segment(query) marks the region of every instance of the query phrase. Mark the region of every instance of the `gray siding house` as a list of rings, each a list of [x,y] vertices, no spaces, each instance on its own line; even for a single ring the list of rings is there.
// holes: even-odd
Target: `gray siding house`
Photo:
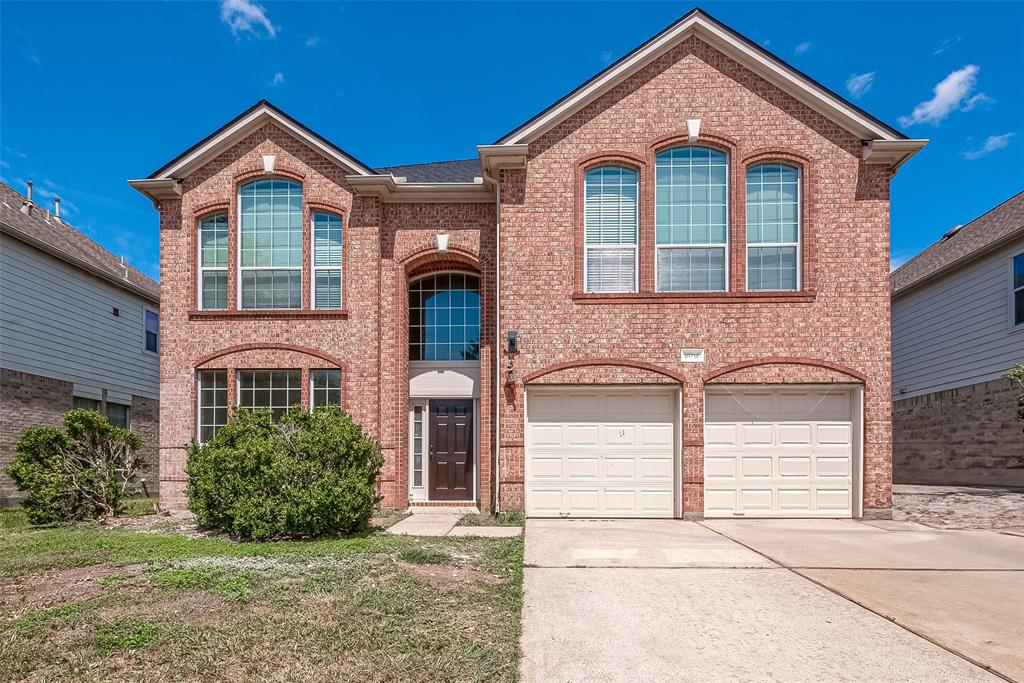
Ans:
[[[17,440],[25,426],[61,424],[63,413],[74,407],[93,408],[105,414],[112,423],[131,428],[145,440],[143,477],[149,493],[157,493],[159,366],[159,284],[128,265],[47,210],[7,186],[0,184],[0,470],[5,469],[13,456]],[[0,506],[15,503],[21,497],[8,476],[0,472]]]
[[[942,239],[892,273],[893,419],[894,438],[893,459],[894,483],[1024,486],[1024,421],[1017,420],[1017,391],[1003,375],[1015,363],[1024,361],[1024,191],[970,223],[951,230]]]

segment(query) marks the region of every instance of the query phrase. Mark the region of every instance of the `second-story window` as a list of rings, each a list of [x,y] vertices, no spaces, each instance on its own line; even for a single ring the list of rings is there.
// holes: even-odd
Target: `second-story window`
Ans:
[[[635,292],[637,287],[638,195],[638,173],[632,169],[616,166],[604,166],[586,171],[585,177],[584,234],[585,247],[584,278],[585,292]]]
[[[656,257],[655,262],[657,291],[664,292],[726,291],[728,212],[727,187],[728,160],[725,153],[708,147],[685,146],[665,150],[656,155],[655,207]]]
[[[222,212],[202,218],[199,222],[199,263],[200,277],[199,308],[206,310],[227,309],[228,300],[228,214]]]
[[[302,263],[303,257],[302,184],[282,179],[256,180],[242,186],[239,193],[240,211],[240,233],[239,300],[241,309],[287,309],[300,308],[302,304]]]
[[[313,290],[313,307],[319,309],[341,309],[342,299],[343,220],[340,216],[316,211],[313,215],[313,257],[312,268]]]
[[[155,311],[144,309],[144,347],[146,351],[154,353],[159,353],[159,314]]]
[[[766,163],[754,166],[747,170],[746,192],[747,289],[753,291],[794,291],[799,289],[800,222],[799,197],[800,184],[799,169],[789,165],[777,163]]]

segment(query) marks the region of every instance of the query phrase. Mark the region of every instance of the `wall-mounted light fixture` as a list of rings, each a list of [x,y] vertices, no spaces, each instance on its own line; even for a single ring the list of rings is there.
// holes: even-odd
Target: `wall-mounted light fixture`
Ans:
[[[518,333],[514,330],[508,331],[506,336],[508,345],[507,347],[508,353],[515,354],[519,352],[518,347]]]
[[[442,252],[446,252],[448,250],[449,236],[448,234],[439,234],[436,236],[437,244],[437,249]]]
[[[688,139],[688,142],[693,143],[697,141],[700,135],[701,119],[687,119],[686,123]]]
[[[262,155],[263,164],[264,168],[264,173],[269,175],[274,173],[276,159],[276,155]]]

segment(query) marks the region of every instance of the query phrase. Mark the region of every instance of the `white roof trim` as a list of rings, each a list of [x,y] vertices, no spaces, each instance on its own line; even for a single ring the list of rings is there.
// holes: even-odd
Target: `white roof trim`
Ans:
[[[266,104],[261,104],[250,112],[214,135],[191,151],[154,173],[151,179],[164,178],[182,178],[201,166],[209,159],[228,149],[240,139],[269,122],[274,123],[342,167],[357,175],[373,175],[374,171],[308,131]]]
[[[695,35],[822,114],[863,139],[902,140],[902,136],[896,131],[873,120],[794,70],[742,40],[702,13],[695,12],[636,50],[632,55],[610,69],[599,78],[585,85],[549,111],[502,138],[498,144],[516,144],[532,142],[559,123],[592,102],[619,83],[689,37]]]
[[[479,178],[472,182],[409,183],[402,177],[397,177],[391,174],[369,176],[350,175],[346,177],[357,196],[377,196],[385,203],[438,202],[468,203],[485,202],[493,202],[494,196],[492,189]]]

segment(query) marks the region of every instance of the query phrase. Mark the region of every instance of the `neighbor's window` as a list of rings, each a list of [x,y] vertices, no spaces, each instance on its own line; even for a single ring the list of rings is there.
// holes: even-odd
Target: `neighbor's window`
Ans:
[[[206,443],[214,437],[219,428],[227,424],[228,416],[228,401],[227,370],[200,370],[198,374],[199,413],[198,426],[198,439],[200,443]]]
[[[199,308],[206,310],[226,309],[228,304],[228,215],[222,212],[205,217],[199,221],[199,276],[200,295]]]
[[[73,409],[80,410],[92,410],[98,412],[100,411],[100,401],[96,399],[85,398],[83,397],[73,396]]]
[[[301,404],[301,371],[297,369],[288,370],[243,370],[238,372],[238,405],[244,408],[269,408],[276,418],[288,412],[295,406]]]
[[[303,228],[302,223],[302,185],[296,182],[280,179],[254,181],[242,186],[239,191],[240,213],[240,308],[245,309],[288,309],[301,307],[302,291]]]
[[[656,155],[655,210],[656,264],[656,285],[659,292],[702,291],[726,291],[727,266],[727,157],[725,153],[707,147],[685,146],[662,151]]]
[[[341,371],[336,369],[325,369],[310,371],[311,389],[311,401],[312,407],[326,405],[341,406]]]
[[[430,276],[413,282],[409,285],[409,358],[413,361],[477,361],[480,356],[480,286],[478,277],[457,273]]]
[[[312,277],[314,284],[313,300],[315,309],[340,309],[342,305],[342,270],[343,220],[341,216],[318,212],[313,214],[313,252]]]
[[[605,166],[588,170],[585,175],[584,237],[585,243],[584,280],[586,292],[635,292],[637,285],[638,195],[638,173],[632,169],[615,166]]]
[[[767,163],[754,166],[747,170],[746,195],[747,287],[749,291],[770,290],[797,290],[799,285],[800,223],[800,172],[798,168],[781,163]]]
[[[159,348],[159,315],[157,312],[145,309],[145,350],[158,354]]]
[[[1012,281],[1013,293],[1013,318],[1015,326],[1024,324],[1024,253],[1014,256],[1012,263],[1013,267]]]
[[[106,408],[106,416],[109,423],[113,426],[128,429],[130,426],[130,406],[123,404],[113,403],[108,401]]]

